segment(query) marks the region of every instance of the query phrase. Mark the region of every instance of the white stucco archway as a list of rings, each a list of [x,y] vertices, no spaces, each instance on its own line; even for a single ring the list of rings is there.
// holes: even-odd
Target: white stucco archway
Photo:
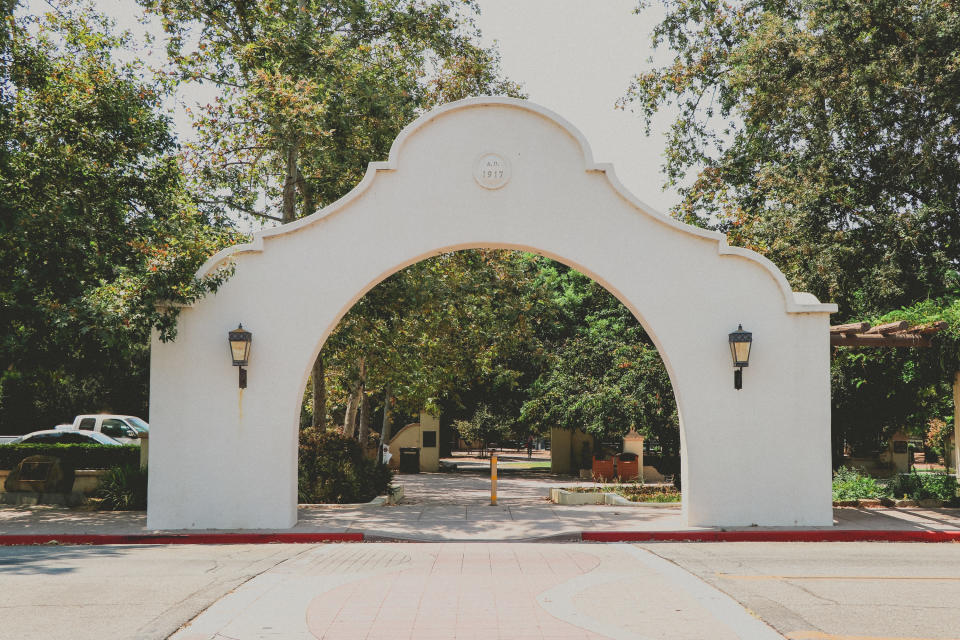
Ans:
[[[253,242],[228,249],[208,260],[201,275],[230,260],[236,272],[218,293],[182,310],[176,341],[152,344],[150,408],[151,437],[148,526],[153,529],[230,528],[288,528],[297,520],[297,426],[302,395],[314,357],[344,314],[367,291],[395,271],[439,252],[478,247],[531,250],[572,266],[603,284],[636,315],[656,344],[671,376],[681,417],[684,515],[689,525],[830,525],[832,521],[830,486],[829,314],[837,308],[792,290],[775,265],[755,253],[727,245],[724,235],[686,226],[645,206],[621,186],[611,166],[595,163],[583,135],[556,114],[526,101],[502,98],[475,98],[446,105],[423,116],[400,133],[386,162],[371,163],[363,181],[345,197],[310,217],[254,235]],[[247,389],[241,392],[227,352],[226,334],[240,322],[254,334]],[[735,391],[727,335],[740,323],[754,334],[754,347],[742,390]]]

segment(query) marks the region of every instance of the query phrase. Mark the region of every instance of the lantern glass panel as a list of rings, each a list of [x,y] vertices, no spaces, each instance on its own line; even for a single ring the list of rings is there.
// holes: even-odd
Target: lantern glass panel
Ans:
[[[740,341],[731,343],[731,348],[732,346],[734,360],[737,366],[746,366],[749,361],[751,342],[747,341],[739,342]]]
[[[250,343],[245,340],[234,340],[230,342],[233,361],[235,365],[242,365],[246,364],[248,357],[248,349]]]

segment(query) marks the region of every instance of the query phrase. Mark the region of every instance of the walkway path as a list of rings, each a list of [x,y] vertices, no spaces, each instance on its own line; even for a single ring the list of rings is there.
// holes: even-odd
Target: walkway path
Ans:
[[[406,544],[317,546],[255,578],[218,602],[175,635],[172,640],[249,640],[260,638],[347,640],[484,638],[535,639],[626,639],[729,640],[734,639],[771,640],[783,637],[748,614],[739,604],[682,569],[642,549],[628,545]]]

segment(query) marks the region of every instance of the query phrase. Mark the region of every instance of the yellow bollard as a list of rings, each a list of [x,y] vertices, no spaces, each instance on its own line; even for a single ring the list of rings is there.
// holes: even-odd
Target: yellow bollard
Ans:
[[[491,452],[491,506],[497,506],[497,455]]]

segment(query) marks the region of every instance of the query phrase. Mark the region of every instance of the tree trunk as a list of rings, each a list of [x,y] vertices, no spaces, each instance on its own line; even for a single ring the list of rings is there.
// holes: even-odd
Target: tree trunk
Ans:
[[[350,437],[358,437],[356,433],[356,418],[359,411],[362,420],[362,401],[365,394],[366,371],[364,358],[360,358],[358,367],[359,371],[357,384],[348,399],[347,410],[344,423],[344,434]]]
[[[316,205],[312,189],[301,172],[298,167],[297,174],[298,178],[297,185],[303,199],[302,216],[307,216],[312,214],[316,208]]]
[[[359,423],[359,432],[358,439],[363,447],[367,446],[369,436],[370,406],[368,395],[365,393],[365,389],[361,386],[361,393]]]
[[[390,386],[387,382],[384,392],[384,404],[380,443],[378,455],[378,462],[383,463],[383,445],[389,444],[391,433],[390,410]]]
[[[343,426],[343,434],[348,437],[354,437],[354,429],[357,411],[357,393],[352,390],[348,398]]]
[[[326,425],[326,410],[327,396],[325,382],[325,368],[322,353],[317,356],[313,366],[312,373],[313,407],[312,426],[321,429],[325,429]]]
[[[285,224],[294,221],[296,218],[295,206],[296,202],[296,192],[297,180],[299,172],[298,167],[298,162],[299,142],[294,141],[287,147],[286,154],[286,174],[282,196],[282,223]]]

